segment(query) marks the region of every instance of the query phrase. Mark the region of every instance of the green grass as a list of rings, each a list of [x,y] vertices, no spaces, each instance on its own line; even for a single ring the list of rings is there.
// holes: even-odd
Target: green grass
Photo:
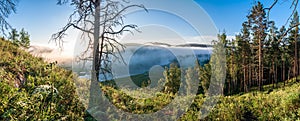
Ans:
[[[213,119],[217,119],[222,120],[220,119],[233,120],[245,120],[251,118],[255,120],[300,120],[300,83],[294,82],[289,86],[275,89],[271,92],[265,91],[263,92],[255,91],[238,96],[239,95],[222,97],[221,100],[217,106],[211,113],[207,119],[208,120]]]
[[[79,99],[76,93],[74,81],[75,75],[70,71],[68,71],[57,66],[53,63],[47,63],[41,58],[35,57],[14,45],[10,42],[0,38],[0,111],[0,120],[83,120],[85,115],[85,110],[83,106],[79,101]]]
[[[89,83],[85,80],[79,80],[74,83],[75,76],[72,72],[61,68],[52,63],[46,63],[40,58],[35,57],[13,45],[9,42],[0,38],[0,120],[90,120],[94,120],[91,116],[86,113],[83,103],[87,106]],[[270,85],[264,85],[265,91],[252,91],[248,93],[230,96],[222,96],[216,106],[212,109],[210,114],[204,120],[286,120],[300,120],[300,84],[295,78],[288,81],[284,87],[282,82],[275,88]],[[123,111],[131,112],[139,114],[150,113],[163,109],[164,115],[157,117],[152,117],[146,120],[162,120],[171,115],[176,117],[180,111],[187,112],[177,120],[198,120],[199,111],[206,98],[205,95],[200,94],[195,97],[194,101],[188,110],[179,107],[188,102],[191,97],[174,95],[161,92],[156,92],[148,88],[143,88],[133,91],[125,88],[121,90],[107,86],[102,85],[102,89],[105,93],[108,99],[117,107]],[[148,74],[141,74],[130,77],[138,85],[143,86],[143,82],[147,82],[149,78]],[[125,86],[131,81],[127,78],[120,78],[118,83]],[[134,120],[125,114],[117,116],[115,120],[123,119],[126,120]],[[165,109],[163,108],[172,101],[175,105]],[[179,109],[179,112],[169,112],[174,109]],[[112,112],[108,108],[103,114]],[[173,101],[176,96],[180,100]],[[107,118],[115,117],[110,115]],[[77,95],[76,90],[80,96],[81,98]],[[142,115],[140,118],[143,119]],[[129,96],[134,95],[134,97]]]
[[[283,87],[283,83],[278,83],[277,88],[272,88],[272,83],[271,85],[264,85],[265,91],[252,91],[244,94],[240,94],[231,96],[221,96],[219,101],[215,107],[211,111],[209,115],[202,120],[206,120],[270,120],[300,120],[300,84],[294,79],[286,81],[289,82]],[[168,97],[168,94],[160,93],[160,95],[164,95],[167,97],[159,97],[153,98],[151,94],[157,95],[159,93],[152,92],[146,89],[133,90],[120,90],[112,88],[104,88],[109,92],[107,96],[114,102],[116,106],[123,110],[131,111],[141,113],[145,113],[158,110],[163,109],[164,105],[160,105],[160,103],[164,103],[163,104],[174,101],[173,98],[177,97],[181,99],[181,101],[175,102],[175,105],[182,105],[184,101],[186,101],[187,97],[175,95],[171,96],[168,100],[164,100],[164,98]],[[197,95],[192,104],[188,110],[182,110],[187,112],[177,120],[199,120],[198,118],[199,112],[202,107],[203,102],[207,99],[202,95]],[[168,116],[163,117],[154,117],[150,120],[164,119]],[[121,118],[130,120],[130,117],[125,116]],[[177,113],[173,111],[172,115],[177,115]],[[128,97],[128,95],[134,95],[134,97]],[[143,103],[147,100],[149,100],[149,103]],[[129,108],[131,107],[141,107],[139,108]],[[122,103],[117,102],[121,101]],[[272,91],[268,90],[272,89]],[[133,109],[135,110],[128,110]]]
[[[277,89],[291,86],[292,85],[298,81],[295,79],[299,78],[300,80],[300,76],[296,77],[298,78],[293,78],[289,80],[286,80],[284,85],[284,82],[278,82],[277,84],[275,83],[273,87],[273,84],[263,85],[263,91],[265,92],[269,92],[274,90],[272,89]],[[252,87],[249,92],[256,91],[260,89],[257,87]]]

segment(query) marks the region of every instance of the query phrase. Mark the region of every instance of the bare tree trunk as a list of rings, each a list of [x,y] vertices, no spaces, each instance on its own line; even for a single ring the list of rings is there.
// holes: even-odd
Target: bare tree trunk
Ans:
[[[275,75],[275,65],[273,60],[272,65],[272,69],[273,75],[271,79],[272,79],[272,85],[274,89],[274,85]]]
[[[254,69],[256,73],[255,74],[256,82],[256,86],[259,86],[259,67],[258,69]]]
[[[297,75],[300,75],[300,66],[299,68],[300,64],[300,59],[298,54],[298,71]],[[299,55],[299,52],[298,53]]]
[[[244,91],[247,92],[248,92],[247,86],[247,82],[246,84],[247,80],[246,74],[247,74],[246,70],[245,57],[243,57],[243,69],[244,83]]]
[[[278,85],[278,68],[276,63],[275,68],[275,76],[274,74],[275,78],[276,88]]]
[[[230,96],[231,92],[231,80],[228,80],[228,93]]]
[[[98,73],[99,74],[100,65],[99,61],[99,44],[100,26],[100,6],[101,0],[97,0],[95,1],[95,5],[96,11],[95,9],[94,32],[93,36],[94,40],[93,47],[94,47],[93,51],[93,55],[92,72],[92,76],[90,88],[89,106],[88,109],[92,108],[98,105],[101,92],[100,87],[98,81],[99,83],[98,77],[99,77]]]
[[[300,74],[300,66],[299,68],[300,64],[300,59],[298,54],[298,71],[297,76],[299,76]],[[299,55],[299,52],[298,53]]]
[[[262,59],[263,61],[262,54],[262,42],[260,36],[259,39],[259,51],[258,49],[259,53],[259,76],[258,80],[259,86],[259,90],[262,91],[262,84],[263,74],[263,70]]]
[[[75,11],[70,15],[69,19],[68,24],[63,27],[62,30],[52,35],[52,39],[58,42],[59,46],[63,43],[62,38],[66,35],[66,31],[70,28],[74,28],[83,32],[83,38],[87,33],[88,39],[88,46],[86,50],[78,56],[78,60],[88,61],[92,58],[91,80],[89,92],[89,99],[88,110],[90,114],[98,113],[99,109],[104,110],[102,109],[106,107],[98,107],[105,102],[100,98],[104,95],[101,92],[99,81],[100,72],[104,73],[109,72],[109,69],[101,69],[102,65],[108,66],[109,57],[107,56],[112,55],[116,52],[120,53],[120,48],[119,50],[118,45],[122,46],[122,51],[125,47],[115,39],[125,31],[130,31],[130,29],[136,29],[137,26],[132,24],[128,25],[124,25],[123,20],[123,12],[127,9],[132,7],[136,7],[143,8],[147,11],[143,5],[133,5],[125,6],[121,3],[129,3],[125,0],[121,1],[110,0],[106,0],[102,6],[101,0],[70,0],[71,5],[75,7]],[[68,2],[68,0],[58,0],[60,5]],[[117,27],[117,26],[122,28],[118,31],[116,31],[110,28]],[[112,48],[110,52],[104,52],[109,50],[107,48]],[[119,7],[123,9],[115,9]],[[103,27],[103,31],[99,30]],[[104,45],[107,43],[108,47]],[[91,17],[95,17],[90,20]]]
[[[243,71],[244,69],[244,91],[247,92],[248,92],[247,85],[247,81],[246,77],[247,79],[246,74],[246,68],[244,67]]]
[[[251,74],[252,70],[250,63],[249,62],[248,68],[248,72],[249,70],[248,74],[249,88],[251,88],[252,84],[252,74],[251,76],[252,72]]]
[[[286,82],[286,75],[285,62],[283,64],[283,81]]]
[[[281,65],[282,69],[281,67],[281,78],[284,83],[284,87],[285,86],[284,73],[284,61]]]
[[[298,51],[298,75],[300,75],[300,68],[299,65],[300,67],[300,62],[299,53]]]
[[[294,37],[295,41],[294,39],[295,43],[293,44],[295,44],[294,55],[295,53],[294,62],[294,67],[293,76],[296,77],[297,76],[298,68],[298,61],[297,63],[298,59],[297,46],[297,39],[298,41],[297,37],[298,39],[297,34],[295,34]],[[296,30],[297,32],[297,27]]]
[[[288,68],[288,74],[287,72],[288,76],[287,83],[290,79],[291,73],[291,68]]]

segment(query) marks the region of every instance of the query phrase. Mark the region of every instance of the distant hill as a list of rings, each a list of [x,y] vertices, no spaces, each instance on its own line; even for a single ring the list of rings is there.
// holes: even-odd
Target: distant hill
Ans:
[[[150,43],[145,43],[145,45],[155,45],[160,46],[158,45],[165,46],[169,47],[173,45],[165,43],[159,42],[148,42]]]
[[[179,47],[201,47],[202,48],[213,47],[213,45],[203,44],[192,43],[188,44],[176,45]]]
[[[122,61],[120,61],[120,58],[112,57],[113,62],[112,66],[112,70],[113,76],[105,75],[107,76],[100,75],[101,80],[104,80],[104,76],[110,80],[113,78],[117,78],[130,76],[148,73],[152,67],[157,66],[161,66],[163,69],[172,63],[177,63],[182,68],[193,67],[197,61],[202,65],[203,65],[209,61],[212,50],[213,49],[208,47],[204,47],[204,45],[198,44],[193,44],[193,47],[185,45],[179,46],[162,43],[154,42],[156,43],[136,44],[131,44],[124,49],[126,50],[120,53],[125,63]]]
[[[202,48],[213,47],[213,45],[208,44],[194,43],[190,43],[184,44],[174,45],[166,43],[160,42],[148,42],[143,44],[139,43],[124,43],[125,46],[140,46],[149,45],[158,46],[173,47],[197,47]]]
[[[154,66],[161,66],[162,68],[166,67],[172,63],[178,63],[181,68],[193,67],[197,61],[202,65],[208,62],[212,49],[210,45],[201,44],[171,45],[166,43],[154,42],[142,44],[138,43],[124,43],[126,49],[120,53],[125,62],[122,61],[120,56],[116,53],[117,57],[111,57],[112,63],[112,68],[113,74],[100,74],[100,80],[103,81],[106,79],[110,80],[113,78],[120,78],[148,73],[150,69]],[[81,75],[82,78],[89,78],[90,74],[88,75]],[[90,67],[92,63],[88,63],[85,67]],[[77,72],[78,74],[83,72]],[[88,74],[88,72],[84,72],[86,73]]]

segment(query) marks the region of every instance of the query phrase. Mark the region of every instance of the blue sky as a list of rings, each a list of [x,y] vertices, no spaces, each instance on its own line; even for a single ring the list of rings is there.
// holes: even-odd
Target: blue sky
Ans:
[[[71,6],[67,5],[60,6],[56,5],[56,0],[20,0],[17,7],[17,13],[10,15],[8,20],[11,25],[19,30],[23,28],[28,31],[31,36],[32,43],[43,44],[47,44],[52,34],[56,32],[66,24],[68,17],[72,12],[73,8]],[[251,8],[256,2],[253,0],[195,0],[196,3],[203,8],[203,9],[211,18],[215,25],[217,30],[222,32],[224,29],[229,36],[234,36],[236,32],[240,31],[242,22],[246,20],[246,16],[249,12]],[[156,11],[149,13],[145,16],[141,17],[143,13],[139,15],[134,15],[130,17],[130,13],[127,21],[131,22],[135,22],[138,24],[145,25],[149,20],[148,24],[154,21],[160,21],[153,24],[164,24],[168,26],[176,25],[171,29],[175,29],[176,32],[185,36],[194,36],[194,30],[183,31],[184,26],[188,26],[188,22],[175,15],[171,14],[168,15],[163,12]],[[291,12],[291,9],[289,9],[292,0],[279,0],[278,4],[274,8],[271,12],[270,19],[277,21],[276,25],[280,26],[284,25]],[[66,40],[76,39],[78,33],[71,30]],[[260,0],[266,7],[272,4],[273,0]],[[182,8],[175,8],[183,11],[193,11],[193,9],[187,6]],[[171,5],[164,5],[167,7],[172,7],[172,3],[168,3]],[[194,15],[199,11],[195,11],[195,13],[191,13],[190,17]],[[149,18],[144,18],[148,16]]]
[[[30,33],[31,39],[34,43],[47,43],[53,33],[57,32],[60,28],[62,28],[65,23],[67,22],[68,16],[72,11],[73,8],[67,5],[61,6],[56,5],[56,1],[54,0],[29,0],[31,1],[23,0],[19,0],[19,1],[16,14],[12,14],[9,18],[8,20],[11,25],[19,30],[23,28]]]
[[[198,3],[205,9],[214,21],[215,22],[218,29],[222,31],[224,28],[228,34],[233,35],[241,29],[241,23],[247,19],[246,16],[250,11],[252,6],[255,5],[256,0],[194,0]],[[292,0],[278,0],[278,2],[270,13],[270,20],[275,20],[277,26],[281,26],[285,24],[292,11],[293,10],[289,9],[291,4],[292,4]],[[263,3],[264,7],[267,7],[271,6],[274,1],[275,0],[259,0]],[[299,12],[299,5],[297,9]]]

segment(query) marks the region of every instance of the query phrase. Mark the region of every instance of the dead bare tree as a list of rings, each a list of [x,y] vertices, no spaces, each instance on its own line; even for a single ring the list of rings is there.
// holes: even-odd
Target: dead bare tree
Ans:
[[[109,65],[110,61],[110,56],[118,56],[115,54],[120,54],[120,51],[124,50],[124,45],[123,45],[117,41],[117,38],[125,32],[131,32],[131,30],[137,30],[137,26],[132,24],[126,25],[123,20],[125,16],[124,17],[124,12],[129,9],[135,7],[141,8],[147,11],[147,9],[142,5],[129,5],[129,1],[123,0],[65,0],[58,0],[58,5],[60,5],[68,3],[75,8],[73,13],[69,16],[69,20],[67,24],[58,32],[52,35],[52,38],[62,49],[63,45],[63,39],[70,28],[74,28],[83,32],[82,36],[88,37],[88,46],[86,49],[79,57],[80,60],[85,60],[92,61],[92,72],[89,103],[88,109],[95,107],[99,101],[100,89],[98,82],[100,73],[110,73]]]

